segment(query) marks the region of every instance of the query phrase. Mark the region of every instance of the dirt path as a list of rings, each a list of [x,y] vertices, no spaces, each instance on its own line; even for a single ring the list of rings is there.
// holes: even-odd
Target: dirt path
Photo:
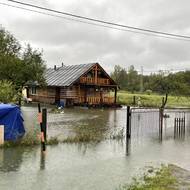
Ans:
[[[169,167],[169,168],[171,171],[173,176],[177,179],[178,183],[176,187],[174,187],[174,189],[183,190],[190,190],[190,171],[186,170],[175,165],[170,164]]]

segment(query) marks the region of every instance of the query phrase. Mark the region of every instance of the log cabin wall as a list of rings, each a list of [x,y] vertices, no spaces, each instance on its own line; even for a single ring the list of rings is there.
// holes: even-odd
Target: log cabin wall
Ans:
[[[69,99],[74,99],[78,98],[78,90],[77,86],[72,86],[70,87],[61,87],[60,92],[60,99],[66,99],[71,98]]]
[[[29,89],[29,98],[33,99],[32,100],[32,101],[37,102],[49,103],[51,104],[55,102],[55,88],[51,87],[43,88],[38,88],[37,86],[36,90],[36,94],[33,94],[32,92],[32,88]]]
[[[67,105],[75,103],[79,103],[78,102],[79,93],[78,86],[74,85],[73,86],[67,87],[61,87],[60,90],[60,101],[62,101]]]

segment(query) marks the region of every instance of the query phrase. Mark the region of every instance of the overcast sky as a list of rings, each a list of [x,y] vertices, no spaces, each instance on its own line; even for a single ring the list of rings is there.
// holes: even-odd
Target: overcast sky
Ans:
[[[24,44],[30,43],[32,47],[39,49],[43,49],[44,58],[48,66],[59,65],[63,62],[67,65],[88,63],[95,62],[99,62],[109,73],[113,71],[114,65],[119,65],[126,68],[133,64],[138,71],[143,66],[145,73],[149,71],[154,71],[162,69],[190,69],[190,42],[182,41],[150,36],[100,27],[53,17],[30,12],[0,5],[0,24],[13,34],[16,38]],[[89,17],[106,20],[112,22],[129,25],[137,27],[145,28],[183,35],[190,35],[190,0],[184,0],[116,0],[42,0],[21,0],[21,1],[38,5],[58,10]],[[5,0],[0,0],[1,3],[9,3]]]

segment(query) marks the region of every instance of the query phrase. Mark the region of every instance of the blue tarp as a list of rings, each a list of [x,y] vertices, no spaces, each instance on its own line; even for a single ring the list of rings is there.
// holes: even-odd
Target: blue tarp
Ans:
[[[25,131],[23,123],[23,119],[21,111],[19,107],[15,105],[7,104],[0,104],[0,125],[4,125],[4,140],[8,141],[12,140],[14,141],[22,137],[25,133]]]

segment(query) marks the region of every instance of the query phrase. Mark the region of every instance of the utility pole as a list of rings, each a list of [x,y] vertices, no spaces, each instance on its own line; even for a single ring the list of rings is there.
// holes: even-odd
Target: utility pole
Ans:
[[[140,92],[142,93],[144,89],[143,88],[143,66],[141,66],[141,72],[140,85]]]

